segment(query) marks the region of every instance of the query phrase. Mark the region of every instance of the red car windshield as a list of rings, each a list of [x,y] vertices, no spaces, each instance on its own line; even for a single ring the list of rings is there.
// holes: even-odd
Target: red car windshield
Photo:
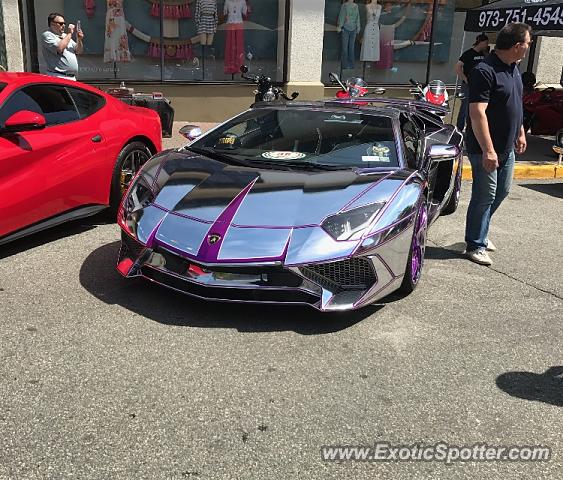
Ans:
[[[399,165],[391,118],[382,115],[361,113],[349,111],[330,111],[283,108],[259,108],[246,113],[221,126],[190,145],[190,148],[219,155],[241,161],[249,161],[255,164],[289,163],[308,165],[330,166],[336,168],[360,168],[395,167]]]

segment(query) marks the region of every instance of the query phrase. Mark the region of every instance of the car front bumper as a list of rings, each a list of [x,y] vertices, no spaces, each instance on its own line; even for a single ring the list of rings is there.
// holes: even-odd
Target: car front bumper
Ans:
[[[198,298],[217,301],[307,305],[321,311],[340,311],[357,309],[374,302],[387,295],[400,286],[403,270],[388,266],[398,262],[389,262],[389,254],[396,258],[396,251],[404,251],[405,238],[410,243],[409,229],[376,252],[335,261],[294,266],[285,266],[281,262],[204,264],[177,254],[163,247],[147,248],[123,232],[117,268],[124,277],[142,277],[150,281]],[[399,259],[399,266],[406,264]]]

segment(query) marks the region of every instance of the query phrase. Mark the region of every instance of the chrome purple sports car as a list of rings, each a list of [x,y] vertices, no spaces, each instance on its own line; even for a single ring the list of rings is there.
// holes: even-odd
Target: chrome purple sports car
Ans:
[[[368,305],[398,289],[408,294],[416,287],[422,274],[427,228],[441,214],[452,213],[457,208],[461,179],[461,134],[428,109],[428,104],[400,100],[362,99],[360,103],[352,101],[296,102],[289,104],[258,104],[200,137],[195,127],[188,136],[193,140],[184,148],[162,152],[147,162],[123,199],[118,218],[123,233],[117,268],[126,277],[140,276],[175,290],[205,299],[226,301],[306,304],[323,311],[349,310]]]

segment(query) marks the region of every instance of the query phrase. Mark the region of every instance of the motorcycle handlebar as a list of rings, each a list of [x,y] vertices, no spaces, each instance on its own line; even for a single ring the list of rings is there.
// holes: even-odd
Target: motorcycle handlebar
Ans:
[[[291,96],[289,96],[284,92],[280,89],[279,90],[279,95],[281,95],[283,99],[290,101],[295,99],[300,94],[297,92],[293,92]]]
[[[241,73],[241,77],[244,79],[248,80],[254,83],[257,83],[258,81],[258,76],[251,75],[247,75],[243,73]]]

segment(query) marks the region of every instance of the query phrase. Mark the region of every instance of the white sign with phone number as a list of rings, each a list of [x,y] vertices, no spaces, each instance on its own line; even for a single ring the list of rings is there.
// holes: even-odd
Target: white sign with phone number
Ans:
[[[551,6],[539,7],[532,6],[525,8],[506,9],[496,10],[482,10],[479,14],[478,26],[485,30],[490,27],[497,28],[512,22],[519,22],[526,23],[534,28],[551,29],[549,28],[560,29],[563,24],[563,7],[559,6],[555,7]]]

